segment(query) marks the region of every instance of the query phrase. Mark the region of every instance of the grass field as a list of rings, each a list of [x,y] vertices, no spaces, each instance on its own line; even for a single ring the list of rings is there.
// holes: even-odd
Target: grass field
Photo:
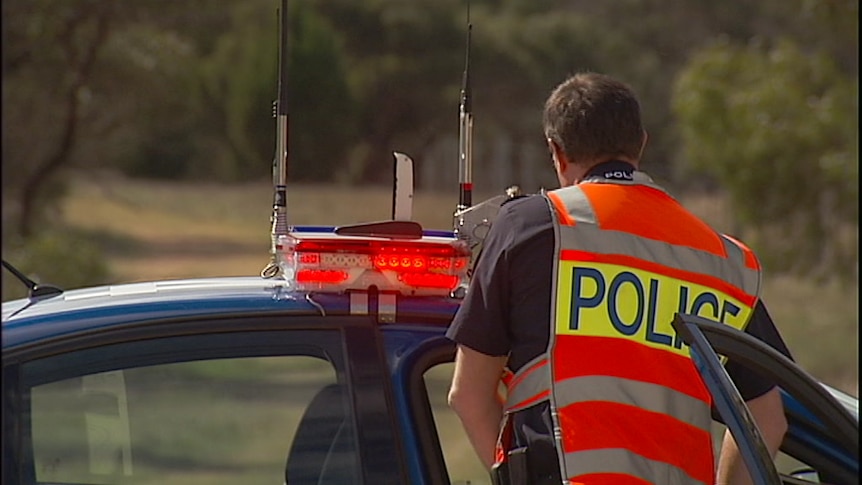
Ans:
[[[76,180],[62,208],[62,217],[68,224],[92,234],[102,247],[113,274],[113,283],[212,276],[257,275],[269,260],[271,199],[273,190],[268,182],[239,185],[229,185],[147,182],[103,176]],[[858,285],[818,284],[781,276],[770,276],[767,271],[763,297],[797,361],[819,379],[854,395],[858,395]],[[334,225],[388,219],[391,208],[390,194],[386,189],[333,186],[292,186],[288,193],[288,222],[297,225]],[[414,199],[414,218],[426,228],[446,229],[451,227],[451,215],[457,201],[457,194],[417,193]],[[726,229],[733,222],[722,202],[714,198],[683,198],[687,206],[720,229]],[[480,201],[493,194],[474,194],[474,200]]]

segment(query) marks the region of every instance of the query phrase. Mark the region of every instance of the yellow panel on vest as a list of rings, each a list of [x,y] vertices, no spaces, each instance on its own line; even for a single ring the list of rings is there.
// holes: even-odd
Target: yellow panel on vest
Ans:
[[[673,330],[671,323],[675,313],[693,314],[742,329],[748,321],[752,309],[733,297],[713,288],[644,270],[612,264],[559,260],[556,303],[556,334],[629,338],[654,348],[668,350],[681,355],[689,355],[689,350]]]

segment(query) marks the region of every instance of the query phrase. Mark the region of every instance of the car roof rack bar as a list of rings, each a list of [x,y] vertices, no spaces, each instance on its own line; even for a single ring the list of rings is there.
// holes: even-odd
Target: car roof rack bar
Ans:
[[[781,480],[759,430],[744,401],[720,361],[718,356],[691,315],[683,315],[676,313],[672,324],[677,333],[690,348],[693,361],[713,397],[715,406],[734,438],[741,453],[754,485],[780,485]]]

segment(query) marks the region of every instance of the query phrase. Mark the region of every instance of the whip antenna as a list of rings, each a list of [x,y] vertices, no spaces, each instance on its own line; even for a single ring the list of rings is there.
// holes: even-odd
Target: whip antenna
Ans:
[[[456,211],[456,219],[458,213],[472,206],[472,131],[473,125],[472,102],[472,90],[469,66],[471,41],[472,25],[470,21],[470,6],[468,1],[467,8],[467,31],[465,65],[460,99],[459,112],[459,201]],[[461,222],[456,220],[455,229],[456,233]]]
[[[274,188],[273,205],[273,212],[271,218],[271,261],[261,272],[261,276],[268,278],[276,276],[280,273],[279,237],[288,235],[287,212],[287,186],[288,138],[288,82],[287,72],[289,51],[288,46],[288,0],[281,0],[281,6],[278,13],[278,33],[279,37],[278,54],[278,78],[277,99],[273,104],[273,114],[276,120],[276,148],[273,163],[273,184]]]

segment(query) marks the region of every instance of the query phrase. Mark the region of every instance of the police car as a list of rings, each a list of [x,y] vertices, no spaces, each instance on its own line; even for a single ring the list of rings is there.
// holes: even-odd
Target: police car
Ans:
[[[286,222],[286,98],[281,91],[276,109],[278,138],[274,169],[271,263],[257,276],[147,282],[68,290],[36,284],[3,261],[31,289],[30,297],[2,304],[2,484],[355,484],[478,485],[492,482],[447,404],[448,385],[453,371],[454,345],[444,334],[460,303],[484,235],[509,193],[473,206],[471,198],[469,87],[466,74],[461,103],[460,196],[451,230],[427,230],[411,220],[412,166],[408,156],[396,154],[392,220],[338,227],[293,227]],[[858,399],[815,381],[799,367],[743,333],[692,315],[677,315],[674,329],[690,347],[723,421],[735,433],[756,483],[859,483]],[[789,430],[776,464],[763,455],[763,442],[718,360],[721,353],[775,379],[783,389]],[[281,24],[285,26],[286,1],[282,0]],[[716,423],[717,440],[724,425]]]

